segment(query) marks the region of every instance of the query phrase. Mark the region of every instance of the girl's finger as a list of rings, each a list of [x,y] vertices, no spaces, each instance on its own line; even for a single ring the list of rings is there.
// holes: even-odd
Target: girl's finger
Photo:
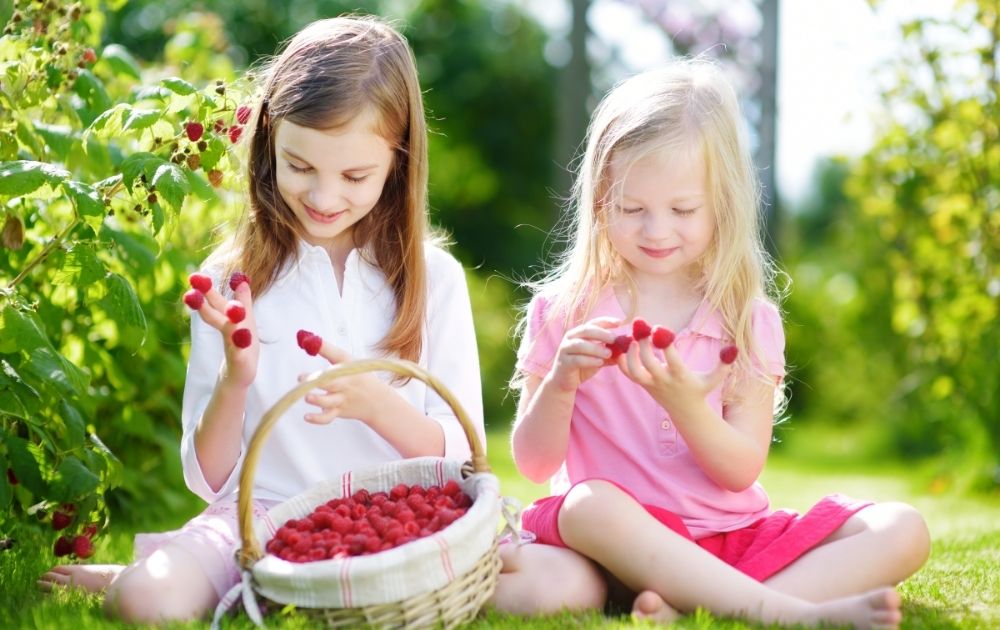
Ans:
[[[634,381],[641,384],[650,380],[650,374],[643,364],[640,354],[639,345],[634,343],[630,346],[628,351],[622,358],[627,366],[629,377]]]
[[[322,394],[312,393],[305,396],[305,401],[309,404],[314,405],[325,410],[327,409],[338,408],[344,404],[344,396],[341,394]]]
[[[647,369],[654,378],[662,378],[665,372],[665,364],[654,354],[653,346],[649,338],[647,337],[637,343],[639,357],[643,366]]]
[[[676,375],[682,374],[686,369],[682,358],[676,348],[675,344],[672,344],[664,349],[663,352],[666,365],[669,372]]]
[[[319,425],[325,425],[330,423],[337,419],[338,415],[338,409],[332,409],[328,410],[325,410],[321,413],[306,414],[304,418],[308,423]]]

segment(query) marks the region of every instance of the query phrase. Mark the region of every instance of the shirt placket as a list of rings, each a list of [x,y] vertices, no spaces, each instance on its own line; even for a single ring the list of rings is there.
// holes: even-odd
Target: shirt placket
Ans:
[[[659,426],[657,430],[658,434],[657,442],[659,454],[665,456],[672,456],[677,454],[678,450],[678,439],[676,427],[668,414],[660,419]]]

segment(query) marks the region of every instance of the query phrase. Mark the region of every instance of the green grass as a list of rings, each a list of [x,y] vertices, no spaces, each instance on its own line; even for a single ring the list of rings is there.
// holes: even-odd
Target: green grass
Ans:
[[[901,500],[915,505],[927,518],[934,542],[928,565],[899,588],[904,600],[904,628],[1000,628],[1000,499],[945,495],[931,496],[919,487],[913,470],[899,465],[862,468],[854,465],[843,470],[815,466],[780,455],[772,458],[762,480],[775,506],[804,510],[820,497],[833,491],[882,501]],[[34,579],[55,561],[49,552],[29,539],[19,539],[12,550],[0,553],[0,628],[73,628],[79,630],[128,626],[108,620],[101,612],[99,597],[72,592],[44,595],[35,590]],[[599,614],[554,616],[526,621],[490,612],[473,624],[472,628],[525,627],[537,630],[572,627],[652,627],[625,617],[608,618]],[[516,497],[525,504],[546,493],[546,486],[529,483],[518,475],[509,456],[505,435],[493,434],[489,442],[490,460],[505,495]],[[125,562],[130,559],[132,532],[116,531],[100,539],[94,562]],[[689,629],[728,628],[758,628],[762,626],[717,618],[702,611],[683,618],[671,627]],[[269,627],[307,628],[312,626],[301,617],[288,616],[269,621]],[[227,618],[224,628],[249,628],[253,625],[243,616]],[[207,628],[206,622],[171,625],[177,628]],[[164,529],[179,525],[188,516],[180,514],[174,522],[163,524]]]

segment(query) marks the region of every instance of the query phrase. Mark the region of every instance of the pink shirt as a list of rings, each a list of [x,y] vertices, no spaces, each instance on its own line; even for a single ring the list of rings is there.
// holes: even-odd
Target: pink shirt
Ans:
[[[608,366],[583,383],[577,391],[565,461],[550,482],[552,494],[564,494],[574,483],[593,478],[608,479],[630,489],[640,502],[664,508],[680,516],[695,538],[745,527],[770,512],[768,496],[758,482],[740,492],[730,492],[709,479],[699,468],[666,411],[640,386],[629,380],[617,367]],[[703,301],[687,327],[677,333],[675,346],[689,369],[706,372],[716,369],[720,349],[729,344],[719,315]],[[530,303],[527,332],[518,353],[517,369],[540,378],[546,376],[565,331],[561,317],[542,325],[548,301],[539,294]],[[765,372],[778,378],[784,377],[784,336],[779,312],[769,301],[757,300],[753,314],[753,334],[763,356]],[[626,317],[612,289],[604,291],[590,317],[609,316],[621,319]],[[722,413],[721,393],[725,383],[708,394],[707,401],[716,412]],[[624,325],[620,332],[630,332]]]

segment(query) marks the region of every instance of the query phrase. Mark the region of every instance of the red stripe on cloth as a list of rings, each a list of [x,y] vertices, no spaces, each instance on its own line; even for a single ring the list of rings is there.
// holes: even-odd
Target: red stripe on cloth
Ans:
[[[348,497],[352,495],[351,489],[352,479],[352,472],[348,471],[342,475],[342,497]]]
[[[454,580],[454,572],[450,560],[449,548],[447,542],[440,536],[434,536],[434,538],[441,550],[441,558],[444,569],[449,581]]]
[[[435,469],[437,476],[437,484],[443,486],[445,482],[444,477],[444,465],[443,460],[439,460],[436,464]]]
[[[342,593],[343,607],[348,608],[353,607],[352,600],[352,593],[349,575],[349,568],[351,557],[349,556],[344,558],[341,571],[341,589]]]

